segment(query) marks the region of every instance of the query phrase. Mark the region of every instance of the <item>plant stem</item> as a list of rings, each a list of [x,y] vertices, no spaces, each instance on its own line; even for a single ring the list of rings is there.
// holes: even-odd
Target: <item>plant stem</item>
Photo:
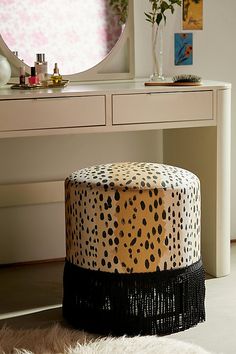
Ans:
[[[154,75],[158,75],[159,73],[159,64],[157,59],[156,50],[158,34],[158,26],[157,24],[153,24],[152,31],[152,46],[153,64],[153,73]]]

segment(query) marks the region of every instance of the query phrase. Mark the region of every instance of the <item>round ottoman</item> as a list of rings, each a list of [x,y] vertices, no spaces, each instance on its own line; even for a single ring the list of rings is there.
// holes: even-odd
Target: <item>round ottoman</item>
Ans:
[[[64,270],[63,316],[74,326],[98,333],[121,335],[168,334],[187,329],[205,320],[204,300],[205,296],[205,281],[200,252],[200,181],[194,174],[186,170],[168,165],[153,163],[134,163],[115,163],[84,168],[71,174],[65,181],[66,243],[66,258]]]

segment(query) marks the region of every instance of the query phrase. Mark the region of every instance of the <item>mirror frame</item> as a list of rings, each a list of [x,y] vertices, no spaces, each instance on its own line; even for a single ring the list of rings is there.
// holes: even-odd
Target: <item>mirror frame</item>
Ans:
[[[134,69],[134,0],[129,0],[128,9],[128,16],[124,31],[123,32],[113,48],[102,61],[93,67],[85,71],[71,75],[63,75],[63,78],[70,80],[70,82],[87,81],[121,80],[133,79],[135,70]],[[23,62],[13,54],[0,35],[0,54],[4,55],[8,60],[11,66],[12,72],[12,77],[19,77],[19,69]],[[30,67],[25,63],[26,73],[30,75]]]

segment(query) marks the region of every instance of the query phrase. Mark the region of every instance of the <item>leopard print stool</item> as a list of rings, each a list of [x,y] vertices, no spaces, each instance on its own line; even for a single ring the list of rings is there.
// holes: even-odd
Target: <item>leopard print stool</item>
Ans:
[[[116,335],[159,334],[168,334],[189,328],[205,320],[204,304],[205,288],[204,272],[201,260],[200,249],[200,184],[198,178],[190,172],[176,167],[153,163],[114,163],[82,169],[71,174],[65,181],[66,233],[66,259],[64,273],[63,313],[65,318],[77,327],[99,333],[111,333]]]

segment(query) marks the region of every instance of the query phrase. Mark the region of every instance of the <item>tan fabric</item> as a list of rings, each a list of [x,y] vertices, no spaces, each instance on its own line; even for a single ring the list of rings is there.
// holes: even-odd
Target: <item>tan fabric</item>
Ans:
[[[95,166],[77,171],[67,178],[65,183],[66,205],[66,250],[67,258],[70,262],[83,268],[111,272],[127,273],[152,272],[157,270],[182,268],[196,262],[200,257],[200,184],[198,178],[190,172],[176,167],[152,163],[120,163]]]

